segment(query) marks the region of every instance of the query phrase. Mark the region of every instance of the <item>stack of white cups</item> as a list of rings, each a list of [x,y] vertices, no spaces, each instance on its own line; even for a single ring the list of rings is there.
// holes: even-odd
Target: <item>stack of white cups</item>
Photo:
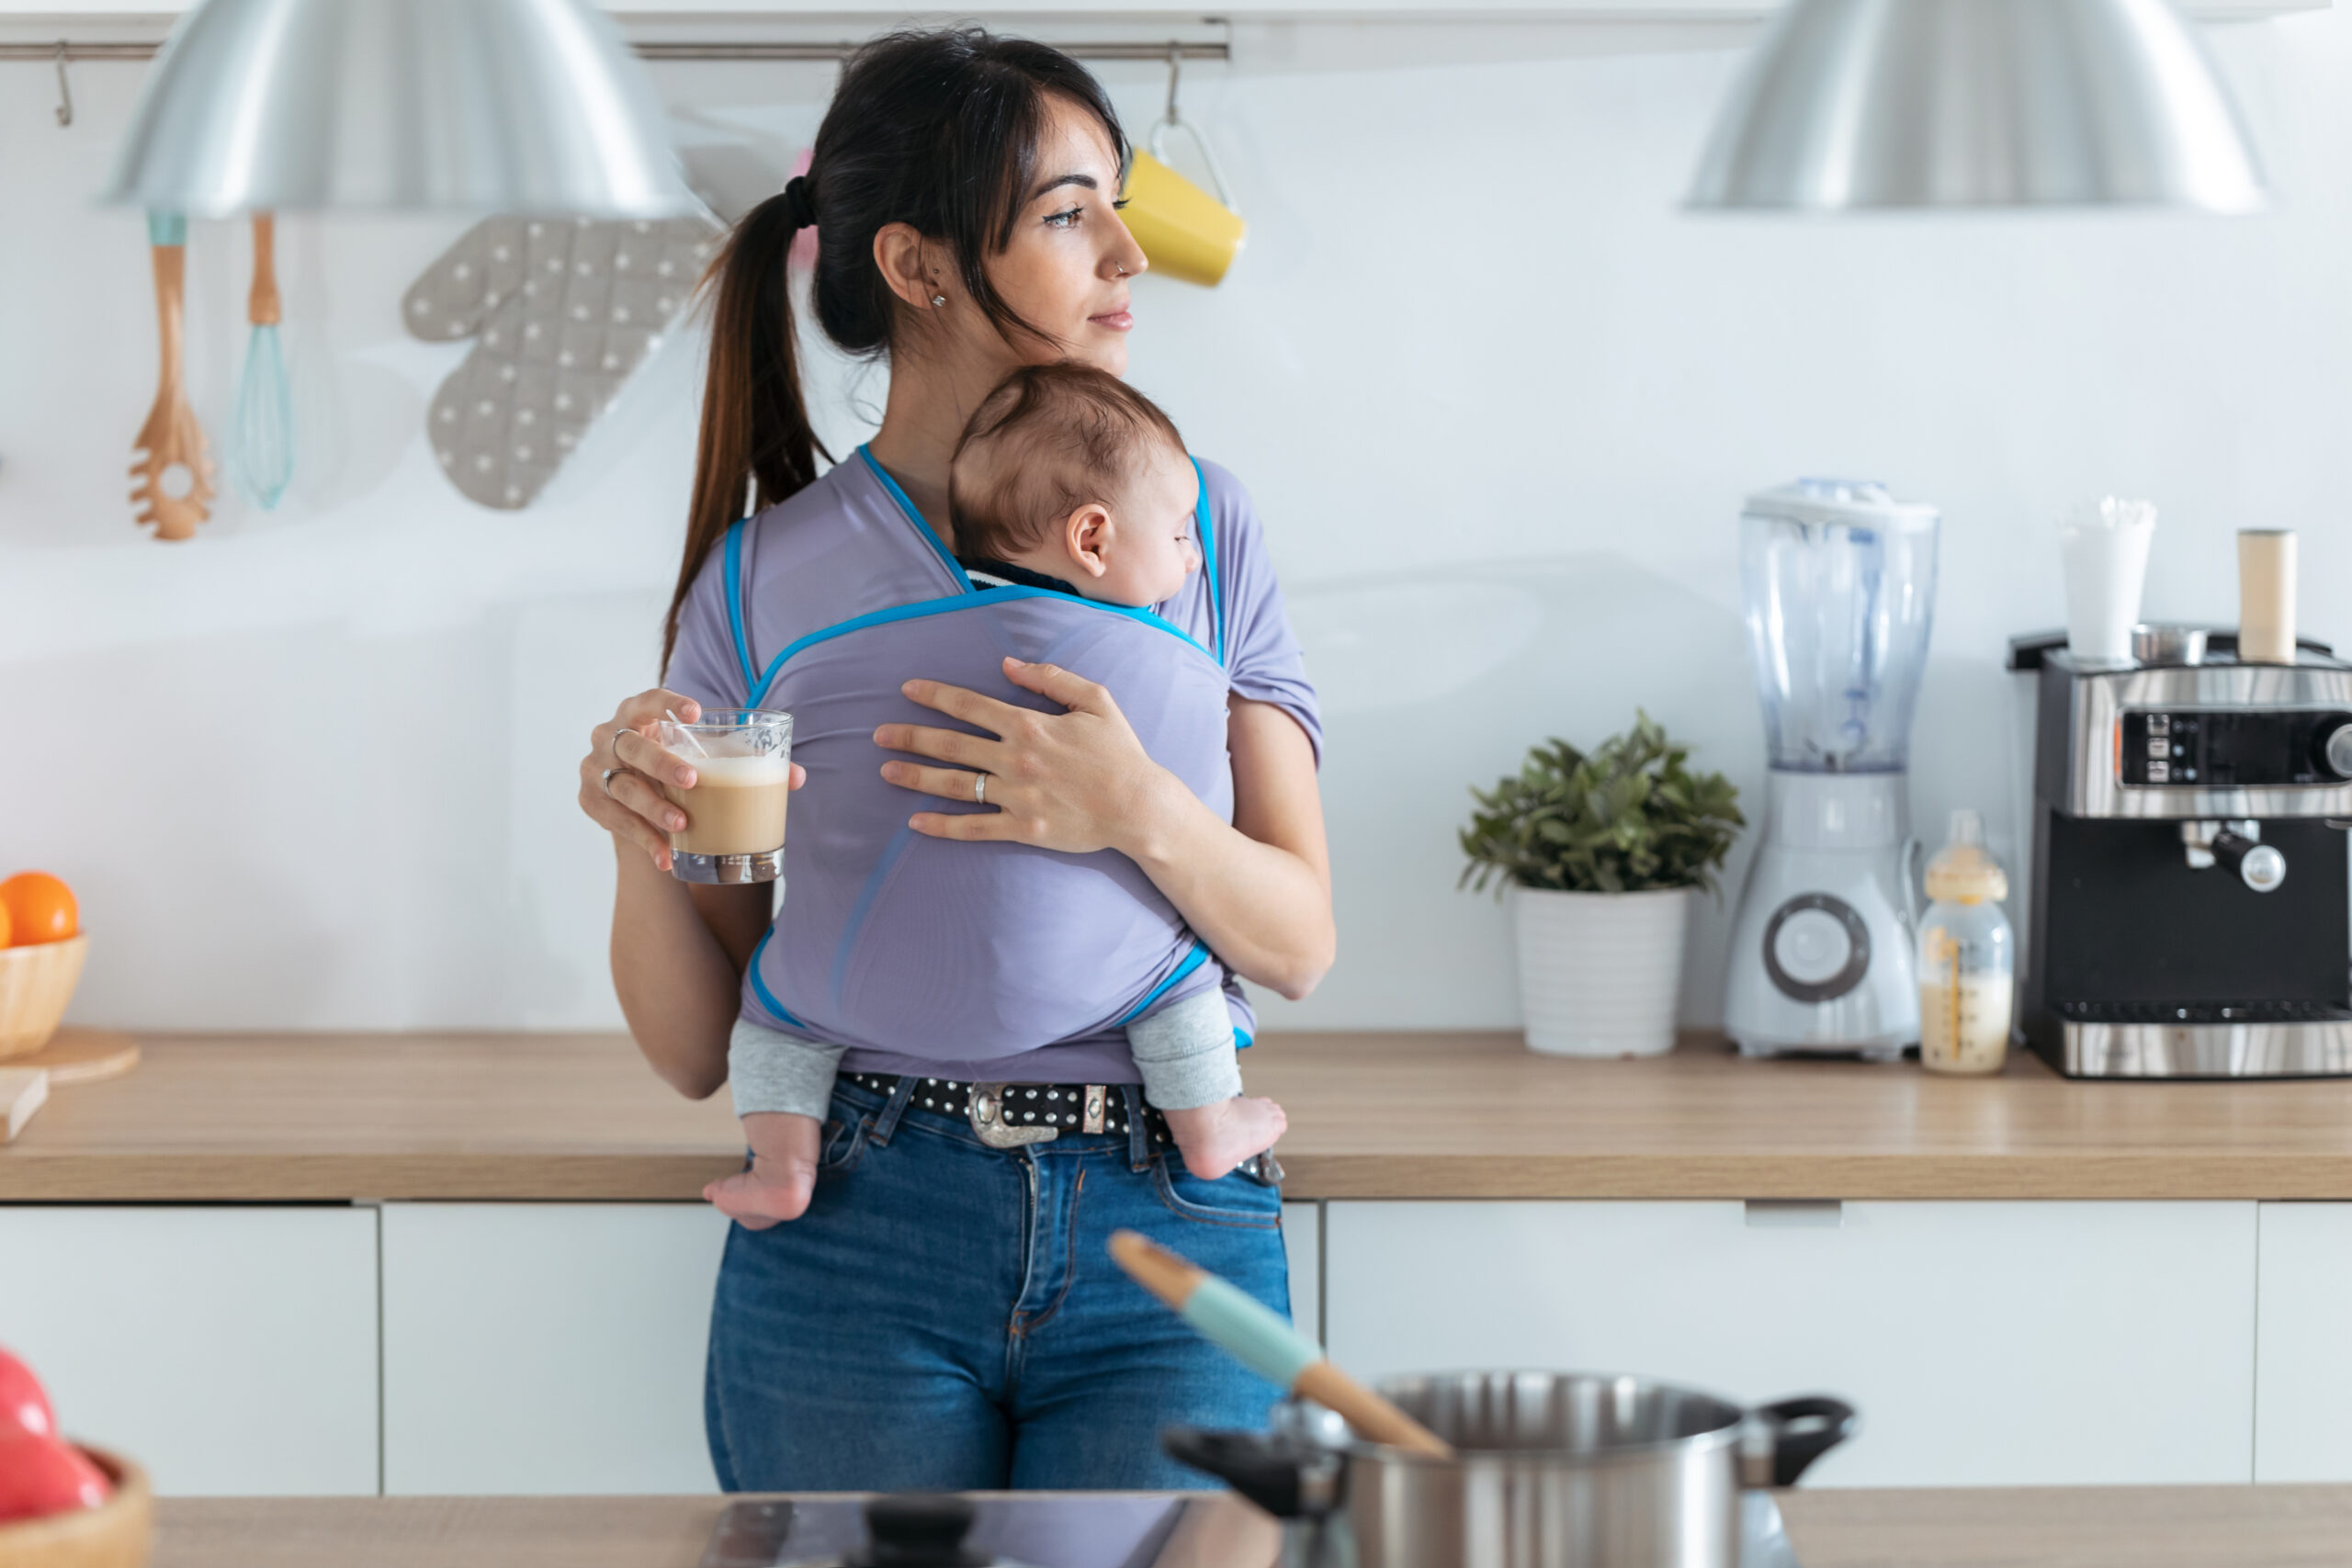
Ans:
[[[2075,507],[2062,523],[2060,531],[2064,567],[2069,649],[2080,665],[2088,668],[2122,668],[2132,664],[2132,631],[2138,622],[2143,588],[2156,513],[2153,503],[2110,496]]]

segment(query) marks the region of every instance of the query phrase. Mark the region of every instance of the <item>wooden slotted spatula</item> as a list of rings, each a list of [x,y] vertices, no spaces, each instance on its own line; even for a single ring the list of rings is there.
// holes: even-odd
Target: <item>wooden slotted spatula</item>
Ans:
[[[183,368],[184,344],[185,218],[177,213],[151,212],[148,218],[158,312],[160,364],[158,393],[145,424],[134,442],[134,460],[129,471],[137,482],[130,492],[136,523],[153,524],[157,539],[187,540],[207,519],[213,494],[211,468],[203,434],[186,398]]]

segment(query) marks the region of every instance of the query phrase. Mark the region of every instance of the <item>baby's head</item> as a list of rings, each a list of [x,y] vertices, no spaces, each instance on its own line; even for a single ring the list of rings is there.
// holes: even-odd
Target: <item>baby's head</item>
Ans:
[[[959,553],[996,558],[1071,581],[1085,597],[1129,606],[1146,606],[1172,597],[1199,561],[1193,533],[1198,479],[1173,423],[1151,401],[1106,372],[1069,362],[1017,369],[982,400],[962,434],[950,466],[950,506]]]

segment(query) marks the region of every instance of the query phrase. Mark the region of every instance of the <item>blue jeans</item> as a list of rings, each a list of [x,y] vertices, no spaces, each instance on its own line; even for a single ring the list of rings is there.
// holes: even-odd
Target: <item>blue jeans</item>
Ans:
[[[844,1082],[836,1086],[814,1201],[803,1218],[763,1231],[731,1228],[716,1292],[706,1384],[707,1438],[720,1485],[729,1491],[1185,1488],[1214,1484],[1160,1454],[1156,1435],[1167,1424],[1260,1428],[1278,1391],[1205,1342],[1115,1267],[1105,1248],[1114,1229],[1137,1229],[1287,1314],[1288,1282],[1278,1190],[1238,1173],[1210,1183],[1187,1174],[1173,1149],[1152,1148],[1146,1134],[1071,1134],[1012,1151],[986,1147],[963,1118],[909,1107],[911,1079],[888,1100]]]

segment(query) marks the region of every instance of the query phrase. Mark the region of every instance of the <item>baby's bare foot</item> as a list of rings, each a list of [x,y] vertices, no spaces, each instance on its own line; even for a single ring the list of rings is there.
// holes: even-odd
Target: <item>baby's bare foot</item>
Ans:
[[[816,1175],[813,1164],[775,1164],[757,1156],[752,1169],[708,1184],[703,1191],[705,1199],[749,1229],[762,1229],[799,1217],[808,1208]]]
[[[1163,1111],[1190,1174],[1207,1180],[1222,1178],[1245,1160],[1272,1147],[1286,1129],[1286,1115],[1279,1105],[1268,1099],[1238,1096],[1209,1106]]]
[[[813,1193],[822,1126],[815,1118],[786,1113],[752,1113],[741,1119],[754,1157],[752,1168],[707,1185],[703,1197],[748,1229],[763,1229],[804,1214]]]

